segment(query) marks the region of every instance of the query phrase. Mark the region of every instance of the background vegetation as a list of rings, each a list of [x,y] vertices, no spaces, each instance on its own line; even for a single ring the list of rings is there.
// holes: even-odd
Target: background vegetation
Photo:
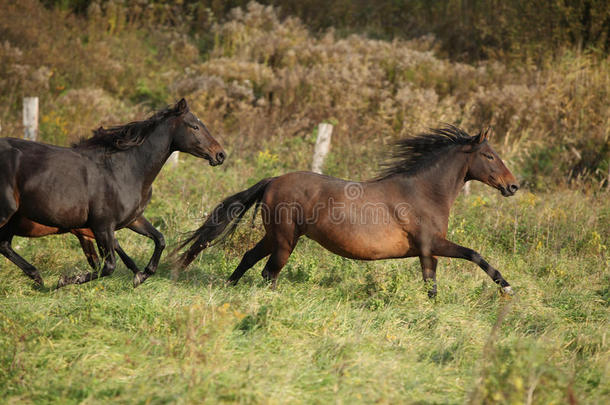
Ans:
[[[373,177],[391,141],[445,121],[473,131],[491,124],[496,131],[492,143],[525,187],[515,198],[503,199],[493,190],[475,185],[471,196],[459,198],[450,225],[450,239],[475,248],[497,265],[519,292],[514,300],[503,300],[487,277],[471,263],[441,259],[439,299],[428,301],[415,259],[364,263],[339,258],[303,239],[282,275],[278,292],[268,291],[255,268],[236,289],[225,288],[222,283],[261,230],[244,227],[227,246],[212,249],[183,274],[172,274],[165,255],[160,274],[133,291],[129,272],[122,265],[111,279],[56,291],[39,291],[6,259],[0,259],[0,396],[14,402],[100,402],[112,399],[124,402],[278,402],[561,403],[606,403],[610,394],[610,353],[608,348],[610,208],[607,189],[610,160],[610,69],[608,63],[608,4],[602,1],[502,2],[465,1],[283,2],[281,8],[237,1],[0,1],[0,120],[2,136],[21,136],[21,97],[34,94],[41,98],[40,138],[64,146],[98,127],[146,117],[152,111],[183,96],[231,154],[219,169],[185,156],[178,169],[162,172],[147,215],[172,243],[197,225],[220,199],[266,176],[308,168],[319,121],[335,123],[332,149],[325,168],[328,174],[358,180]],[[49,286],[62,274],[86,267],[75,238],[63,236],[34,240],[16,239],[17,250],[41,269]],[[123,246],[143,265],[153,247],[126,231],[119,232]]]
[[[445,13],[461,19],[455,8],[462,2],[430,2],[429,19],[447,22],[456,32],[414,37],[422,32],[408,29],[409,25],[375,23],[373,18],[368,25],[381,27],[402,26],[405,32],[391,40],[372,39],[362,34],[347,35],[348,28],[368,30],[356,20],[337,21],[338,28],[321,31],[326,23],[305,14],[315,31],[295,17],[279,18],[278,10],[255,3],[225,13],[231,2],[99,2],[83,1],[47,2],[48,8],[33,0],[2,2],[0,26],[0,117],[4,135],[21,134],[20,117],[22,95],[41,96],[41,139],[65,145],[97,126],[134,119],[185,95],[205,120],[223,137],[236,157],[250,152],[252,145],[273,138],[305,139],[321,120],[335,120],[337,146],[346,152],[342,160],[351,170],[340,174],[352,176],[355,159],[374,159],[371,165],[358,165],[363,175],[376,167],[375,159],[389,141],[443,121],[461,125],[473,131],[487,124],[495,127],[498,143],[533,189],[572,182],[597,190],[608,185],[610,146],[610,71],[606,48],[608,10],[607,2],[584,2],[561,8],[559,2],[549,9],[566,13],[590,5],[590,22],[575,30],[595,40],[574,39],[579,45],[573,47],[567,27],[559,35],[538,33],[530,41],[517,21],[541,29],[545,26],[533,22],[519,2],[502,2],[495,12],[524,37],[511,38],[509,45],[488,46],[487,57],[468,53],[468,64],[442,58],[444,48],[456,49],[452,36],[473,42],[476,36],[463,27],[500,26],[481,16],[484,2],[463,2],[463,11],[475,10],[459,24],[450,24]],[[417,16],[425,7],[416,2],[395,3],[409,15]],[[367,13],[362,2],[329,2],[347,7]],[[559,22],[566,18],[533,10],[544,18]],[[482,43],[470,42],[469,47],[487,49]],[[326,10],[313,1],[310,10]],[[283,9],[297,8],[287,1]],[[576,10],[570,20],[580,21]]]

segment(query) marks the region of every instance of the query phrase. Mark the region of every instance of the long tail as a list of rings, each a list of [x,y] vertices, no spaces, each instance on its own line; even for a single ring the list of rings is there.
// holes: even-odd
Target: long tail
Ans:
[[[178,258],[178,265],[183,268],[187,267],[196,257],[201,251],[208,247],[221,241],[234,232],[243,217],[250,208],[255,204],[260,203],[266,188],[275,178],[267,178],[260,181],[251,187],[227,198],[215,207],[213,211],[202,226],[191,234],[191,236],[181,243],[177,250],[183,249],[190,244],[192,245]]]

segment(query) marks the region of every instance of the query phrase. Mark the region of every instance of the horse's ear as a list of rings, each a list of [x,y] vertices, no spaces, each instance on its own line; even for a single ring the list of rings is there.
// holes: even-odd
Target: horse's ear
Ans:
[[[483,143],[484,141],[489,140],[489,139],[491,132],[491,127],[487,127],[484,132],[483,130],[479,133],[477,142],[479,143]]]
[[[493,133],[493,130],[491,126],[488,126],[485,132],[487,141],[488,140],[490,140]]]
[[[477,145],[479,145],[483,143],[486,139],[486,133],[482,130],[476,135],[474,144]]]
[[[185,99],[183,97],[181,100],[176,103],[175,107],[176,111],[180,114],[183,114],[187,112],[189,107]]]

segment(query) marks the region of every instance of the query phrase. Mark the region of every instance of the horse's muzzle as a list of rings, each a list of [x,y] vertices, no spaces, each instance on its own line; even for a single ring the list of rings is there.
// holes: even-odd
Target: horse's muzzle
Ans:
[[[216,166],[221,165],[224,161],[226,157],[225,153],[223,152],[219,152],[213,157],[206,153],[202,155],[204,159],[208,160],[210,166]]]
[[[510,184],[505,187],[504,186],[500,186],[499,188],[503,196],[506,197],[512,196],[517,192],[519,188],[518,184],[512,183],[514,184]]]

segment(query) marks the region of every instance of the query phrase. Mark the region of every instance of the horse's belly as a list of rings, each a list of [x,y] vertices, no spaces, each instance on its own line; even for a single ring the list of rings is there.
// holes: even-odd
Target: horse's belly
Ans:
[[[65,168],[66,162],[56,163],[61,170],[44,170],[44,163],[20,182],[18,199],[19,211],[23,217],[47,226],[53,226],[66,229],[76,228],[84,226],[88,218],[89,195],[88,188],[82,174],[82,170],[76,163],[71,171]]]
[[[77,206],[73,205],[56,205],[44,206],[37,204],[37,201],[31,201],[21,205],[19,212],[22,216],[37,223],[51,227],[57,227],[63,229],[70,229],[84,227],[87,223],[87,209],[86,205]]]
[[[76,195],[70,196],[65,194],[52,192],[45,193],[39,191],[35,193],[25,193],[20,196],[19,209],[20,215],[30,220],[44,225],[67,229],[83,227],[86,223],[88,218],[88,201],[81,195]]]
[[[321,230],[306,233],[307,236],[316,241],[324,247],[334,253],[349,258],[365,260],[371,260],[404,257],[410,255],[412,250],[408,239],[403,231],[395,226],[391,228],[384,228],[357,230],[349,229],[327,231]]]
[[[57,227],[51,227],[40,224],[32,221],[28,219],[21,216],[14,216],[11,221],[12,221],[12,230],[16,236],[29,237],[40,237],[60,233],[62,233],[63,230]]]

